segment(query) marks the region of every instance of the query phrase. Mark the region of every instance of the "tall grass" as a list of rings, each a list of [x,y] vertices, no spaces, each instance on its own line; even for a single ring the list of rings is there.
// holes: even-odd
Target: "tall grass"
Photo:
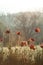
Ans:
[[[36,47],[35,45],[35,50],[31,49],[29,48],[31,47],[26,46],[20,47],[22,46],[17,46],[9,48],[7,47],[3,47],[3,50],[0,46],[0,65],[39,65],[37,64],[42,65],[43,65],[43,48],[41,48],[38,44]]]

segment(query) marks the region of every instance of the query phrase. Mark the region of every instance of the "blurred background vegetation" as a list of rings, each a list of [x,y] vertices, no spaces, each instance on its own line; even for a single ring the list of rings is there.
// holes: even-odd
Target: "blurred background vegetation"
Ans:
[[[7,14],[7,15],[4,15],[4,14],[0,15],[0,38],[3,38],[4,40],[3,40],[3,46],[7,46],[8,45],[9,39],[10,39],[10,42],[12,45],[15,46],[17,43],[18,36],[16,34],[17,31],[20,31],[21,32],[21,39],[20,39],[22,41],[22,40],[26,40],[27,41],[31,37],[35,39],[35,44],[38,44],[43,42],[43,13],[40,13],[40,12],[20,12],[20,13],[16,13],[16,14]],[[36,33],[34,30],[36,27],[39,27],[41,29],[41,32],[40,33]],[[5,34],[5,32],[7,29],[10,29],[11,33],[9,34],[9,36],[7,34]],[[10,37],[10,38],[9,38]]]

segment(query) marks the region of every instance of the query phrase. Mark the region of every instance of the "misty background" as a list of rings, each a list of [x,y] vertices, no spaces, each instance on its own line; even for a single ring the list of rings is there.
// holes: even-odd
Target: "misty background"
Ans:
[[[35,40],[35,44],[43,43],[43,0],[0,0],[0,38],[3,38],[3,46],[7,46],[9,43],[9,39],[10,41],[10,45],[11,43],[14,47],[16,45],[18,40],[18,36],[17,36],[16,32],[19,31],[21,32],[20,39],[20,41],[25,40],[26,41],[30,38],[34,38]],[[42,30],[41,31],[40,33],[37,33],[34,31],[36,27],[38,27]],[[10,30],[10,34],[9,35],[5,34],[5,31],[9,29]]]
[[[35,44],[43,43],[43,11],[42,13],[40,12],[22,12],[14,14],[10,14],[4,15],[5,14],[0,15],[0,38],[3,38],[4,39],[3,44],[5,46],[7,46],[10,38],[10,42],[13,46],[17,44],[18,37],[16,33],[18,31],[22,32],[21,33],[21,37],[20,41],[25,40],[26,41],[30,38],[34,38],[35,40]],[[35,31],[35,27],[36,29],[38,26],[41,30],[41,32],[40,33],[36,33]],[[7,31],[9,29],[11,32],[8,37],[7,33],[6,35],[5,33],[6,29]]]

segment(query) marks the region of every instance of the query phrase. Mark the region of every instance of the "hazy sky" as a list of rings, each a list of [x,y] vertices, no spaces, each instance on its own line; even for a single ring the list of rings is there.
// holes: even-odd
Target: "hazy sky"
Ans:
[[[37,11],[35,10],[41,10],[43,7],[43,0],[0,0],[0,12],[1,12],[4,13],[2,12],[8,13],[12,13],[21,12],[24,11],[22,12],[27,11],[35,11],[33,10]]]

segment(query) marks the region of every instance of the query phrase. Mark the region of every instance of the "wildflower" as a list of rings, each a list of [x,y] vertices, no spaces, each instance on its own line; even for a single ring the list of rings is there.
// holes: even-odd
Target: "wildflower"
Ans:
[[[40,28],[36,28],[35,31],[36,32],[40,32]]]
[[[22,46],[26,46],[27,44],[27,42],[26,41],[22,41],[20,45]]]
[[[10,30],[6,30],[6,32],[4,33],[9,34],[10,32]]]
[[[43,48],[43,42],[41,45],[40,43],[40,47]]]
[[[29,48],[30,46],[30,50],[31,49],[35,50],[35,48],[34,44],[30,44]]]
[[[18,35],[22,34],[20,32],[16,32],[17,36]]]
[[[30,42],[35,41],[33,38],[30,38],[28,41]]]

